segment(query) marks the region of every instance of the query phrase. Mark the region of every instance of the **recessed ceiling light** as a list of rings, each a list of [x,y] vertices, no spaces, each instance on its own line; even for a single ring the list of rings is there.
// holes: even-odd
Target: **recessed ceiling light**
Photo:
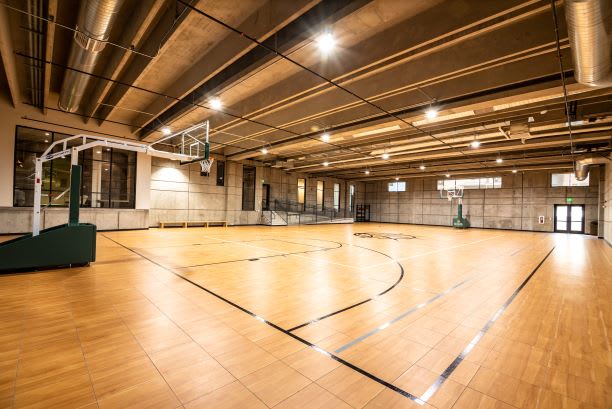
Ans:
[[[371,174],[370,173],[369,169],[368,171],[367,169],[364,173],[367,175]]]
[[[424,165],[420,165],[419,169],[422,170],[424,170],[426,167]]]
[[[395,180],[398,181],[399,181],[399,177],[395,177]]]
[[[450,178],[451,175],[448,173],[444,175],[448,178]]]
[[[106,151],[110,151],[112,149],[110,148],[106,148]]]
[[[50,133],[49,132],[45,132],[45,136],[50,136]]]
[[[329,142],[330,138],[330,137],[329,133],[325,133],[321,135],[321,137],[322,141],[327,142]]]
[[[99,150],[95,152],[97,153],[95,154],[100,154],[103,152]]]
[[[512,173],[517,173],[517,171],[518,170],[514,169],[513,168]]]
[[[316,42],[320,50],[323,54],[327,54],[329,53],[334,49],[335,45],[335,40],[332,34],[328,32],[327,32],[320,35],[319,36],[316,40]]]
[[[376,129],[353,134],[353,137],[359,137],[372,135],[391,131],[401,129],[401,125],[392,125],[394,126],[385,127]]]
[[[267,147],[266,149],[265,147],[261,149],[261,153],[265,155],[266,154],[268,153]]]
[[[212,108],[216,110],[220,110],[222,108],[222,104],[221,100],[217,97],[210,99],[210,104]]]
[[[325,161],[324,163],[323,161],[323,166],[326,166],[326,168],[329,164],[329,162]]]
[[[161,128],[161,130],[162,134],[168,136],[166,135],[170,135],[172,132],[170,127],[166,126],[165,126]]]
[[[541,116],[542,115],[545,115],[548,111],[547,110],[544,110],[540,111]]]
[[[503,159],[500,157],[499,156],[496,160],[496,164],[497,162],[498,164],[503,162]]]
[[[388,160],[390,157],[390,155],[386,152],[384,152],[381,157],[384,160]]]
[[[49,142],[48,139],[44,139],[44,143],[48,143]]]
[[[481,143],[479,140],[473,140],[470,145],[472,148],[476,148],[480,147]]]
[[[430,107],[425,111],[425,115],[427,119],[435,119],[438,115],[438,110],[432,107]]]

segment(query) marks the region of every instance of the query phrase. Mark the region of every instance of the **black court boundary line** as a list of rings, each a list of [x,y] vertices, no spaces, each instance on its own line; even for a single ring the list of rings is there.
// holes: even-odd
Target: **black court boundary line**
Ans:
[[[341,309],[306,322],[297,326],[293,327],[288,330],[290,332],[297,330],[322,320],[346,311],[369,302],[385,294],[390,291],[394,288],[404,279],[405,271],[401,263],[392,257],[386,254],[376,250],[361,246],[352,244],[348,244],[350,246],[367,250],[380,254],[394,261],[400,269],[400,275],[396,282],[392,285],[383,291],[369,298],[356,303]],[[338,242],[334,242],[338,244],[343,244]]]
[[[427,402],[440,388],[443,384],[452,374],[465,358],[489,330],[496,321],[506,310],[539,269],[552,253],[556,247],[554,245],[552,248],[512,294],[487,322],[479,332],[435,381],[423,394],[420,398],[423,402]]]
[[[113,239],[102,234],[102,236],[116,244],[171,273],[177,277],[197,287],[215,297],[251,316],[271,327],[283,333],[304,344],[318,352],[340,363],[382,385],[421,405],[425,403],[418,397],[388,382],[365,370],[333,354],[322,349],[316,345],[261,317],[241,306],[210,290],[182,275],[164,266],[128,247],[118,242]]]
[[[224,264],[240,262],[247,261],[253,261],[261,259],[273,258],[282,257],[293,255],[327,251],[337,249],[342,247],[343,244],[337,243],[335,244],[340,244],[336,247],[331,247],[327,248],[314,246],[309,246],[318,248],[315,250],[308,250],[296,252],[292,252],[266,256],[254,257],[243,259],[239,259],[209,263],[192,265],[180,267],[175,267],[178,269],[190,268],[207,266]],[[281,241],[283,240],[269,239],[267,240],[260,240],[250,241],[248,242],[269,241],[273,240],[277,241]],[[236,243],[244,243],[244,241],[240,242],[233,242]],[[229,244],[227,243],[217,243],[220,244]],[[298,243],[292,243],[295,244],[300,244]]]

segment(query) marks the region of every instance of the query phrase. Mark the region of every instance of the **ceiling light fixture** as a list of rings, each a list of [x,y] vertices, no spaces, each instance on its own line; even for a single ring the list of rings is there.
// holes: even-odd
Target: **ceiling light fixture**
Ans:
[[[219,110],[222,108],[222,104],[221,100],[217,97],[215,97],[211,99],[210,102],[211,107],[215,110]]]
[[[48,139],[44,139],[44,143],[48,143],[49,142]]]
[[[170,127],[166,126],[165,126],[161,128],[161,130],[162,134],[167,136],[171,134],[172,132]]]
[[[268,153],[267,147],[266,149],[264,146],[261,150],[261,153],[265,155]]]
[[[96,154],[100,154],[103,152],[99,150],[98,151],[97,149]]]
[[[365,170],[364,174],[365,173],[367,175],[371,174],[370,173],[370,171],[369,170]]]
[[[419,169],[421,170],[425,170],[426,167],[422,164],[423,165],[420,165]]]
[[[451,175],[448,173],[446,173],[445,176],[446,178],[450,178]]]
[[[496,163],[500,164],[503,163],[503,159],[500,157],[499,156],[496,160]]]
[[[330,138],[330,137],[329,133],[326,132],[321,135],[321,138],[323,142],[329,142]]]
[[[381,158],[384,160],[388,160],[390,157],[390,156],[386,151],[382,154]]]
[[[316,42],[320,50],[323,54],[329,54],[335,47],[335,40],[333,36],[330,32],[326,32],[322,34],[316,39]]]
[[[323,166],[327,167],[328,165],[329,167],[329,162],[325,161],[324,163],[323,161]]]
[[[433,119],[437,118],[438,114],[438,110],[435,108],[430,106],[425,112],[425,115],[427,119]]]
[[[399,177],[395,177],[395,180],[398,181],[399,181],[400,178]]]
[[[478,140],[476,139],[474,140],[470,143],[470,146],[473,148],[479,148],[481,144],[482,143]]]
[[[513,168],[512,173],[517,173],[517,171],[518,170],[514,169]]]

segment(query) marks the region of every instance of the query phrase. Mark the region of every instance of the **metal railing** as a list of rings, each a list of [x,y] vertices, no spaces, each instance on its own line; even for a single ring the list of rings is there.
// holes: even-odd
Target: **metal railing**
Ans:
[[[319,205],[309,205],[292,201],[281,201],[276,199],[269,204],[269,210],[273,211],[288,224],[316,224],[322,222],[331,222],[338,219],[349,218],[353,217],[353,213],[347,209],[329,209],[323,208]],[[282,213],[286,213],[286,219],[282,217]]]

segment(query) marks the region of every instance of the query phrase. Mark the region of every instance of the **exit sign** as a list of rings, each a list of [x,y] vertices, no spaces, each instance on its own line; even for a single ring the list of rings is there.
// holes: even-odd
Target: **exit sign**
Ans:
[[[573,203],[573,198],[571,197],[567,197],[566,199],[566,203]]]

